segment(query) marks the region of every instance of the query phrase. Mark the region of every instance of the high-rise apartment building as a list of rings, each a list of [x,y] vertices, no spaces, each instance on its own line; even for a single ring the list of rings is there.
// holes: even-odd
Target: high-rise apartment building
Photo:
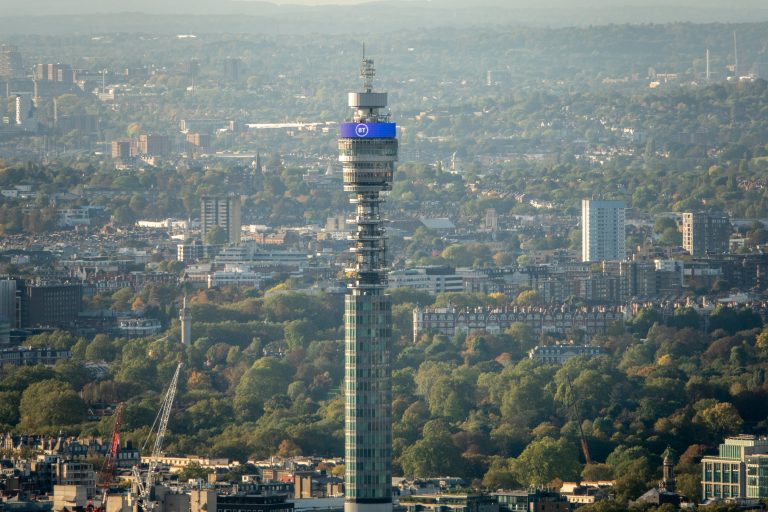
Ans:
[[[123,160],[131,157],[132,140],[116,140],[111,143],[111,155],[113,159],[118,160]]]
[[[16,280],[10,279],[0,280],[0,323],[6,322],[11,330],[20,327],[21,319],[21,302],[20,289]]]
[[[199,76],[200,65],[198,59],[193,58],[183,62],[183,69],[184,73],[196,80]]]
[[[23,71],[21,55],[16,46],[2,44],[0,47],[0,79],[7,79],[17,77],[21,75]]]
[[[731,230],[730,220],[726,215],[704,212],[685,212],[683,216],[683,248],[693,256],[703,256],[709,254],[723,254],[729,252],[729,242]]]
[[[168,156],[171,152],[170,141],[169,137],[165,135],[149,134],[140,134],[138,142],[138,146],[139,154],[149,156],[156,156],[161,157]]]
[[[70,65],[57,63],[42,63],[36,65],[35,72],[35,78],[40,81],[49,82],[55,82],[72,83],[74,80],[74,73]]]
[[[499,218],[498,214],[496,210],[492,208],[486,210],[485,221],[485,229],[493,232],[498,231],[498,222]]]
[[[229,57],[224,60],[223,65],[223,78],[229,81],[235,82],[239,81],[240,77],[241,61],[239,58],[233,58]]]
[[[613,200],[590,200],[584,199],[582,203],[582,214],[581,218],[582,230],[582,261],[588,262],[592,261],[617,260],[622,260],[626,258],[625,236],[625,205],[623,201]]]
[[[241,206],[240,197],[236,195],[231,195],[227,196],[206,196],[201,199],[201,233],[204,238],[214,226],[220,226],[227,234],[227,243],[234,244],[240,242],[241,232]]]
[[[210,149],[211,145],[211,137],[209,134],[199,133],[186,133],[186,139],[188,148],[193,149],[201,150],[206,150]]]
[[[392,434],[390,346],[391,342],[391,304],[384,292],[386,285],[386,238],[380,211],[380,192],[391,189],[398,148],[395,123],[390,122],[389,115],[381,112],[387,105],[387,93],[372,91],[372,83],[375,73],[372,60],[363,57],[361,75],[364,84],[363,91],[348,93],[348,105],[354,110],[351,119],[341,125],[338,143],[343,172],[344,190],[353,194],[351,201],[356,207],[356,232],[352,235],[355,264],[349,271],[353,280],[345,300],[345,444],[346,465],[345,486],[345,512],[391,512]]]
[[[15,115],[14,119],[15,125],[19,128],[28,130],[36,128],[36,110],[33,101],[32,93],[25,92],[21,93],[16,93],[15,102]]]

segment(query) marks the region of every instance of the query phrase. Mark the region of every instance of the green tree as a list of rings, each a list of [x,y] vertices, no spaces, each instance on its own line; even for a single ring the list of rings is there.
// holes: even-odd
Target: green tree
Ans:
[[[624,467],[622,472],[617,474],[615,481],[614,488],[618,500],[625,503],[638,497],[650,488],[649,481],[651,477],[650,465],[647,458],[641,457],[631,461]]]
[[[85,359],[88,361],[104,361],[111,362],[117,356],[117,349],[106,334],[97,334],[94,338],[88,345],[85,351]]]
[[[5,367],[3,371],[2,387],[7,390],[12,390],[21,392],[28,388],[33,383],[55,378],[55,373],[52,368],[42,365],[31,366]]]
[[[284,336],[289,348],[292,349],[299,347],[306,347],[310,340],[310,338],[316,331],[312,323],[306,320],[295,320],[284,323]]]
[[[634,461],[642,459],[647,459],[647,453],[642,447],[636,446],[631,446],[619,445],[610,453],[606,460],[606,464],[613,468],[614,476],[622,475],[628,472],[631,465]]]
[[[438,376],[431,384],[427,398],[430,411],[434,417],[442,417],[450,421],[460,421],[467,418],[474,404],[474,383],[476,376],[466,369],[455,369],[450,374]]]
[[[441,256],[452,263],[457,266],[464,267],[470,266],[474,260],[473,256],[467,246],[463,244],[455,244],[449,246],[442,252]]]
[[[112,211],[112,217],[114,221],[118,224],[125,225],[129,225],[134,223],[137,219],[135,214],[129,207],[125,206],[119,206]]]
[[[4,428],[9,429],[16,425],[19,420],[20,393],[9,391],[0,391],[0,425],[4,426]]]
[[[64,331],[57,330],[51,333],[45,333],[33,336],[27,339],[25,345],[42,348],[52,348],[60,350],[68,350],[72,348],[76,341],[72,334]]]
[[[612,480],[614,475],[612,467],[607,464],[594,462],[589,464],[586,464],[582,470],[581,475],[582,480],[587,481],[605,481]]]
[[[701,496],[701,470],[696,473],[676,473],[676,490],[681,494],[695,500]]]
[[[537,340],[534,329],[530,325],[520,322],[513,322],[510,326],[504,333],[508,335],[518,348],[521,356],[534,347]]]
[[[446,475],[464,475],[465,466],[462,462],[461,450],[455,444],[446,425],[440,421],[434,420],[427,423],[423,429],[423,437],[404,450],[399,461],[405,475],[409,477],[418,477],[425,478]]]
[[[693,420],[704,425],[711,434],[711,440],[721,439],[728,435],[740,433],[743,426],[744,422],[737,409],[730,403],[727,402],[723,403],[717,403],[700,411]]]
[[[250,369],[244,373],[235,391],[234,405],[236,413],[239,418],[245,420],[255,420],[262,414],[264,403],[269,399],[276,395],[287,392],[288,385],[291,381],[292,370],[284,361],[271,357],[266,357],[256,361]]]
[[[535,374],[525,375],[515,381],[509,382],[502,394],[500,411],[504,419],[512,419],[523,422],[530,427],[536,426],[554,413],[554,402],[552,394],[546,390],[544,379],[548,376],[544,373],[540,372]]]
[[[668,228],[662,232],[659,238],[660,245],[678,247],[682,245],[682,235],[677,228]]]
[[[289,292],[270,295],[265,298],[263,304],[263,311],[266,318],[269,322],[282,322],[294,320],[304,320],[312,323],[316,329],[335,328],[343,314],[343,303],[339,300],[333,300],[333,297],[324,295],[311,295],[294,292]]]
[[[659,235],[670,229],[678,230],[678,225],[674,218],[668,217],[660,217],[654,222],[653,229],[653,234]]]
[[[661,323],[663,320],[659,312],[652,308],[641,309],[638,314],[627,323],[627,325],[630,331],[636,334],[641,338],[647,337],[648,332],[655,323]]]
[[[78,394],[67,383],[56,380],[47,380],[32,384],[22,394],[19,411],[21,418],[20,427],[28,432],[41,428],[67,426],[73,425],[85,421],[86,405]]]
[[[522,254],[516,258],[516,263],[518,267],[524,267],[532,265],[534,262],[533,258],[529,255],[525,254]]]
[[[386,294],[390,296],[390,300],[393,306],[400,304],[417,304],[423,306],[431,305],[435,301],[435,297],[428,292],[408,287],[388,289]]]
[[[514,473],[517,480],[525,485],[533,487],[544,486],[557,478],[566,481],[570,481],[578,479],[580,472],[580,467],[576,443],[563,437],[558,440],[548,437],[531,442],[513,463]]]
[[[482,307],[493,304],[494,300],[487,295],[480,293],[452,292],[439,293],[433,305],[436,307],[444,307],[450,305],[459,309],[467,308]]]
[[[115,311],[127,311],[131,309],[131,305],[134,299],[134,294],[131,288],[126,287],[118,290],[113,293],[111,298],[112,302],[111,309]]]
[[[627,505],[618,501],[611,499],[606,500],[602,500],[593,504],[589,504],[579,507],[581,512],[627,512]]]
[[[516,479],[513,469],[510,464],[510,460],[504,457],[496,456],[492,457],[490,465],[483,477],[482,484],[482,488],[493,491],[504,489],[511,490],[519,487],[520,485]]]
[[[668,322],[669,326],[678,329],[688,328],[695,329],[699,329],[701,317],[696,311],[695,309],[688,307],[676,309],[674,315]]]
[[[739,331],[757,328],[762,328],[762,321],[760,316],[751,309],[747,308],[738,309],[725,306],[718,306],[709,318],[709,333],[721,329],[728,333],[733,334]]]
[[[515,299],[515,304],[522,306],[530,306],[539,303],[541,299],[540,295],[537,291],[533,290],[526,290],[519,293]]]
[[[207,480],[208,475],[214,471],[209,468],[203,468],[200,464],[196,462],[192,462],[183,468],[179,473],[178,477],[180,482],[186,482],[190,480],[194,480],[201,479]]]
[[[80,361],[84,360],[86,350],[88,345],[88,341],[81,336],[73,346],[71,350],[72,354],[72,359]]]
[[[80,391],[84,386],[90,382],[92,378],[87,369],[84,365],[78,362],[70,360],[60,360],[54,365],[54,369],[57,379],[69,383],[75,390]]]
[[[624,353],[619,364],[620,369],[625,370],[632,368],[642,367],[653,363],[656,350],[656,348],[652,343],[644,342],[640,342],[628,347]]]
[[[217,225],[213,225],[205,234],[205,243],[211,245],[220,245],[225,244],[228,240],[228,235],[225,229]]]

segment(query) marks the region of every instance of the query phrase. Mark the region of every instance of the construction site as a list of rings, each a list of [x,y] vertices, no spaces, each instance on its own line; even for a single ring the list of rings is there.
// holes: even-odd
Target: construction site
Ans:
[[[212,458],[190,455],[179,456],[164,454],[163,446],[182,368],[179,364],[165,393],[151,429],[140,449],[128,443],[121,444],[120,430],[123,423],[124,407],[120,404],[112,411],[113,423],[112,432],[108,439],[83,439],[59,437],[0,435],[0,448],[13,455],[11,459],[1,461],[2,473],[0,510],[18,512],[290,512],[296,509],[339,510],[343,508],[343,479],[332,475],[327,469],[344,463],[341,459],[323,459],[315,457],[272,458],[267,461],[250,461],[244,464],[224,458]],[[98,472],[86,459],[95,452],[103,454],[103,462]],[[181,479],[191,468],[196,478]]]

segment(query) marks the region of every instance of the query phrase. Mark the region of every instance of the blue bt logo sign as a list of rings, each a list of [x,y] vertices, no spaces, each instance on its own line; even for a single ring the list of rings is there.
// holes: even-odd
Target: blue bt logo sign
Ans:
[[[340,137],[345,138],[396,138],[396,123],[358,123],[351,122],[340,124]]]

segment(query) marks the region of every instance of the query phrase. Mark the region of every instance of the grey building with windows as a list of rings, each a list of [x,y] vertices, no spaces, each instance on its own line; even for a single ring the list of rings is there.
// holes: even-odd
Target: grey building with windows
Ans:
[[[729,218],[723,214],[703,212],[685,212],[683,216],[683,248],[693,256],[704,256],[710,254],[724,254],[729,252],[729,242],[731,231],[731,226]]]
[[[83,288],[81,284],[63,283],[42,283],[32,284],[18,281],[16,285],[20,287],[22,303],[21,308],[21,327],[70,327],[75,324],[82,309],[82,300]]]
[[[626,254],[625,202],[616,200],[594,200],[584,199],[582,203],[581,225],[582,229],[582,262],[597,262],[607,260],[625,260]]]
[[[201,234],[204,240],[211,229],[215,226],[222,228],[227,233],[227,243],[235,244],[240,242],[241,234],[241,201],[239,196],[233,195],[226,196],[206,196],[201,199]]]

